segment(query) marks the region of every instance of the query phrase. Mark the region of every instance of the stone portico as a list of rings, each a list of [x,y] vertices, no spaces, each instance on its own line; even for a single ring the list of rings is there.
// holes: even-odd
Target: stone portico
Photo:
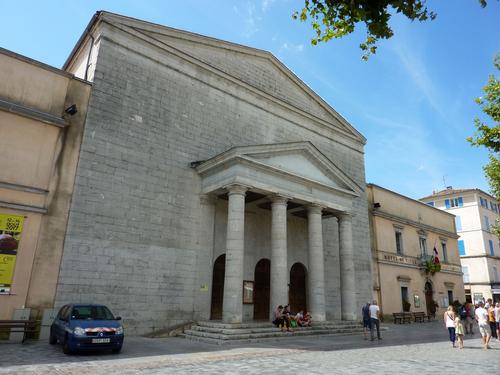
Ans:
[[[323,245],[323,217],[334,217],[338,222],[341,292],[341,317],[345,320],[356,320],[357,312],[352,231],[352,199],[360,195],[358,186],[326,157],[311,142],[296,142],[290,143],[235,147],[208,160],[191,164],[202,177],[202,194],[227,199],[227,225],[222,317],[224,323],[239,323],[243,322],[243,280],[245,256],[244,238],[245,228],[245,204],[257,201],[261,204],[268,204],[271,212],[270,287],[269,314],[280,304],[289,304],[287,252],[287,215],[305,216],[307,223],[308,248],[307,291],[307,308],[315,321],[326,321],[324,252]],[[213,200],[203,198],[206,203],[213,204]]]

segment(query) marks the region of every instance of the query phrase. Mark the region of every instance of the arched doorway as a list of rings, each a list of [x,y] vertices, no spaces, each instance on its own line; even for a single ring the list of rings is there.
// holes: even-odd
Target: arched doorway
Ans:
[[[221,320],[222,318],[223,297],[224,289],[225,267],[225,254],[218,256],[215,262],[213,268],[212,286],[211,305],[211,309],[210,320]]]
[[[300,263],[295,263],[292,267],[290,271],[289,301],[291,311],[295,313],[301,310],[307,310],[306,291],[306,287],[307,283],[306,281],[307,273],[306,269],[304,265]]]
[[[269,259],[262,259],[256,264],[254,276],[254,320],[269,320],[270,314],[269,308],[270,302],[270,263]]]
[[[426,281],[425,286],[425,294],[426,306],[427,314],[431,316],[435,316],[436,310],[435,301],[434,303],[433,294],[433,288],[431,283]]]

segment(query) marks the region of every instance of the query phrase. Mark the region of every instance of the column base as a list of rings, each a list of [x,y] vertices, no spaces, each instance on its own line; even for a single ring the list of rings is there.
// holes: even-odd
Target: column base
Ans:
[[[356,321],[357,319],[357,315],[358,314],[354,313],[343,312],[342,315],[342,320],[351,321]]]

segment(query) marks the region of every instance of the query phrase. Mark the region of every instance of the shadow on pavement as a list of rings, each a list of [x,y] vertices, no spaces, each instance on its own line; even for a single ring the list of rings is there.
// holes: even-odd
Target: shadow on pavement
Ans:
[[[365,340],[363,334],[340,336],[318,336],[281,338],[276,340],[256,343],[218,345],[192,341],[178,337],[162,338],[126,337],[122,352],[114,355],[110,352],[86,352],[70,355],[63,355],[61,345],[51,346],[47,342],[31,341],[24,344],[0,342],[1,361],[0,368],[8,366],[90,361],[101,360],[111,360],[166,355],[216,352],[239,349],[286,349],[312,351],[330,351],[417,344],[448,341],[448,332],[441,321],[434,321],[430,322],[406,324],[383,324],[382,340]],[[467,346],[467,339],[477,339],[481,337],[476,332],[475,336],[466,335],[465,340],[466,349],[474,349]]]

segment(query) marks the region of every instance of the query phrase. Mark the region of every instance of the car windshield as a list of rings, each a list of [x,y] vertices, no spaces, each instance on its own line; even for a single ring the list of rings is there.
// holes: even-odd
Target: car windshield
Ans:
[[[75,306],[72,311],[71,319],[78,320],[114,320],[113,314],[112,314],[107,307],[103,306]]]

